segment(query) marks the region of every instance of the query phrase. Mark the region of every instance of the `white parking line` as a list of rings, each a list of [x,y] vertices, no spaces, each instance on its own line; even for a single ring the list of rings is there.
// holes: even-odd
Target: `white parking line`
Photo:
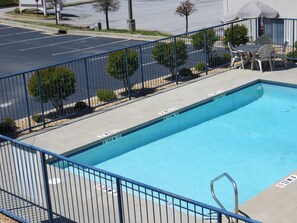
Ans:
[[[95,38],[96,37],[86,37],[84,38],[71,40],[62,42],[54,43],[46,45],[44,45],[33,47],[21,49],[18,51],[25,51],[35,49],[47,47],[58,45],[66,43],[75,42],[83,40]]]
[[[38,31],[25,31],[27,32],[14,33],[12,34],[0,35],[0,39],[2,37],[6,37],[11,36],[24,34],[29,33],[40,32]]]
[[[111,45],[124,42],[130,41],[130,39],[126,40],[124,40],[116,41],[111,43],[103,44],[99,45],[86,48],[82,49],[78,49],[70,51],[63,52],[54,54],[51,55],[54,56],[55,56],[67,54],[76,52],[83,51],[96,48],[103,46]]]
[[[51,36],[39,37],[30,39],[26,39],[12,42],[6,43],[1,43],[0,46],[13,44],[17,43],[26,42],[37,40],[51,38],[60,36],[62,35],[53,35]]]
[[[151,62],[143,64],[143,66],[146,66],[157,63],[156,61],[152,62]]]
[[[0,30],[9,29],[14,28],[16,27],[3,27],[5,28],[0,28]]]

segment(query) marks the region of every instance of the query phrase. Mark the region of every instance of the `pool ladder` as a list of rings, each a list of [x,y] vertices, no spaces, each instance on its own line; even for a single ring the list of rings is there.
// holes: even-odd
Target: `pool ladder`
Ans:
[[[228,173],[224,173],[218,176],[212,180],[210,185],[211,189],[211,192],[212,196],[217,203],[223,210],[227,211],[226,209],[218,199],[215,193],[214,188],[214,182],[219,180],[224,177],[225,177],[231,182],[234,189],[235,206],[234,210],[235,214],[238,214],[239,210],[238,209],[238,193],[237,184],[235,182]],[[228,220],[229,223],[233,223],[233,219],[230,217],[226,216]],[[236,223],[238,223],[238,220],[236,220]]]

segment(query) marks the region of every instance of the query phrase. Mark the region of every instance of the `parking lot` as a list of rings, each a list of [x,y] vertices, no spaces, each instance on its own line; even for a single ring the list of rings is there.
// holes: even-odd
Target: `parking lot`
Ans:
[[[77,102],[96,98],[98,89],[110,89],[114,91],[123,89],[124,85],[122,80],[111,77],[106,70],[107,56],[106,52],[134,45],[134,49],[138,52],[140,66],[129,80],[132,86],[141,83],[154,83],[161,85],[166,82],[170,74],[170,70],[153,59],[152,53],[155,43],[144,41],[119,38],[109,38],[92,36],[51,34],[33,30],[12,27],[0,25],[0,45],[1,49],[0,54],[1,58],[0,63],[0,87],[1,91],[0,98],[0,102],[1,112],[0,119],[8,117],[18,120],[37,114],[51,112],[54,108],[51,102],[42,103],[37,99],[32,98],[28,93],[28,86],[30,79],[35,73],[34,69],[51,66],[49,65],[62,64],[75,73],[76,81],[75,94],[69,97],[64,105],[70,107]],[[179,69],[192,67],[200,61],[205,61],[205,54],[202,50],[198,50],[194,48],[190,41],[185,40],[187,47],[187,59],[184,65],[179,67]],[[139,47],[143,42],[147,42]],[[2,78],[7,76],[11,76],[8,78]],[[12,75],[19,73],[21,75]]]
[[[0,26],[0,58],[1,56],[0,65],[0,77],[18,73],[53,64],[60,63],[71,60],[81,58],[86,56],[98,54],[112,50],[139,44],[145,41],[125,39],[88,36],[52,34],[49,34],[38,31],[1,25]]]

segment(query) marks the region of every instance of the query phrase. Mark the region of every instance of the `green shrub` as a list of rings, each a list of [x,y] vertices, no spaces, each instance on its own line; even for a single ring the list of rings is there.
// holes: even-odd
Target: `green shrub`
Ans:
[[[97,92],[97,96],[100,101],[106,102],[113,101],[117,99],[117,95],[111,90],[107,89],[98,89]]]
[[[196,50],[200,50],[203,49],[203,51],[208,53],[211,52],[212,49],[215,42],[219,40],[219,38],[216,34],[215,30],[211,29],[210,29],[206,30],[207,45],[205,48],[204,31],[197,32],[196,34],[192,35],[192,43],[194,47]]]
[[[297,50],[297,42],[296,40],[294,44],[295,50],[296,52]]]
[[[18,7],[14,9],[14,13],[19,14],[20,12],[20,7],[19,9]]]
[[[32,115],[32,119],[37,123],[39,123],[43,122],[43,118],[41,114],[34,114],[36,115]]]
[[[227,43],[229,42],[233,43],[234,46],[237,46],[241,44],[245,44],[249,41],[248,34],[248,30],[246,26],[245,25],[241,25],[237,24],[233,26],[233,42],[232,39],[232,27],[230,27],[225,30],[224,37],[224,43],[227,47]]]
[[[230,53],[225,53],[220,57],[222,58],[222,62],[223,64],[227,63],[231,61],[231,57]]]
[[[84,110],[88,108],[88,105],[83,101],[79,101],[78,103],[77,101],[74,107],[74,110],[78,111],[79,110]]]
[[[132,49],[128,49],[127,52],[125,50],[121,50],[110,53],[107,60],[106,69],[107,73],[113,78],[120,80],[122,80],[126,91],[127,93],[129,88],[128,84],[128,80],[129,76],[132,76],[138,68],[139,67],[138,58],[138,53],[137,51]],[[128,72],[127,69],[126,62],[128,61]]]
[[[206,63],[199,63],[194,66],[195,70],[200,71],[205,71],[206,69]]]
[[[287,53],[287,60],[291,62],[292,62],[296,61],[297,57],[297,49],[296,52],[295,50],[293,55],[293,52],[292,52]],[[291,58],[295,58],[295,60],[289,59]]]
[[[255,41],[255,44],[258,45],[272,44],[272,40],[270,36],[266,35],[261,35],[263,36],[259,36]]]
[[[33,97],[36,101],[44,103],[51,102],[56,109],[59,114],[63,114],[63,100],[67,100],[68,97],[75,93],[76,83],[76,78],[74,72],[69,69],[65,67],[49,67],[51,68],[46,68],[39,71],[39,73],[36,72],[30,79],[28,85],[28,91],[31,97]]]
[[[14,132],[17,128],[16,123],[13,119],[9,118],[4,118],[2,122],[1,124],[0,122],[0,133],[10,133]]]
[[[192,73],[191,69],[187,68],[183,68],[179,70],[179,75],[184,77],[193,75],[193,71]]]
[[[185,64],[188,57],[187,50],[187,46],[185,42],[181,40],[177,40],[179,41],[176,41],[176,50],[175,47],[175,43],[171,41],[172,42],[163,42],[156,44],[152,50],[152,58],[160,64],[169,69],[170,73],[174,76],[175,66],[175,58],[176,60],[177,69],[180,66]],[[176,56],[175,54],[176,51]]]

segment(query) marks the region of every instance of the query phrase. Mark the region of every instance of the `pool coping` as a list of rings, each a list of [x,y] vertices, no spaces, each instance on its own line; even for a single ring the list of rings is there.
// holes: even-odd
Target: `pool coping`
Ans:
[[[158,93],[153,95],[149,95],[106,110],[102,112],[92,114],[74,121],[66,123],[18,138],[22,141],[48,150],[60,154],[64,154],[75,148],[79,148],[98,141],[98,134],[107,132],[118,127],[121,131],[126,131],[135,128],[144,123],[160,118],[159,112],[174,107],[178,109],[185,108],[194,104],[210,98],[209,94],[223,89],[226,92],[252,82],[263,81],[272,81],[274,82],[297,85],[297,69],[280,70],[273,72],[266,72],[262,73],[257,71],[243,70],[232,70],[201,80],[188,82]],[[265,222],[293,222],[297,217],[294,213],[297,207],[295,203],[297,194],[295,192],[297,188],[296,182],[281,190],[275,190],[275,186],[273,185],[255,197],[241,205],[239,209],[256,219]],[[263,206],[261,200],[270,201]],[[284,216],[275,213],[283,213],[288,213]]]

